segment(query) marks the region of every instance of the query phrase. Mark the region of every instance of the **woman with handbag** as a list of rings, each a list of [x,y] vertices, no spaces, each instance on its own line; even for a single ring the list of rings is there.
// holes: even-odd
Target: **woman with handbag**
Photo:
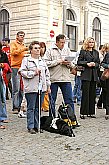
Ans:
[[[107,44],[104,44],[105,51],[106,53],[104,58],[101,64],[101,65],[105,70],[103,71],[106,71],[106,68],[108,73],[109,71],[109,43],[105,43]],[[105,79],[106,83],[106,105],[105,110],[106,108],[106,114],[105,118],[106,120],[109,119],[109,77],[107,77],[106,81]]]
[[[95,48],[95,42],[94,38],[90,37],[85,40],[84,41],[83,45],[82,50],[81,50],[79,55],[77,64],[84,67],[84,69],[81,73],[82,87],[81,86],[82,92],[81,104],[80,111],[80,117],[81,119],[85,119],[85,115],[87,115],[87,117],[96,118],[95,115],[95,108],[96,90],[96,83],[98,80],[98,75],[97,71],[99,67],[100,60],[99,59],[99,53]]]
[[[107,92],[106,87],[106,81],[102,80],[101,77],[102,74],[104,70],[104,68],[100,65],[100,67],[98,71],[99,79],[99,84],[98,82],[97,87],[101,88],[100,89],[100,94],[97,104],[97,108],[99,109],[106,108],[106,90]],[[105,56],[105,45],[100,45],[99,48],[99,53],[100,63],[101,65],[101,63],[103,60]]]

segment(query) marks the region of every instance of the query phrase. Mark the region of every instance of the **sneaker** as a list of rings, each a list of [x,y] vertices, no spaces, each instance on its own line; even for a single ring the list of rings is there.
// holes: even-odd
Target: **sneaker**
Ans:
[[[7,119],[0,121],[1,122],[5,123],[9,123],[11,121]]]
[[[20,111],[18,114],[18,117],[21,118],[26,118],[26,115],[22,112],[24,111]]]
[[[0,129],[5,129],[6,127],[7,126],[1,125],[0,124]]]

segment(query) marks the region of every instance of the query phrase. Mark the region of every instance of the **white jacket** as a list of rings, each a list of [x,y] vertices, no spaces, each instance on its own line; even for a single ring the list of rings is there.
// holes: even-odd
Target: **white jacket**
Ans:
[[[33,58],[30,56],[28,57],[24,57],[22,61],[21,67],[20,67],[19,71],[21,74],[23,78],[24,86],[24,91],[25,93],[38,92],[39,86],[39,75],[35,75],[35,71],[36,69],[40,69],[41,70],[40,79],[41,88],[42,92],[46,91],[48,87],[50,87],[51,84],[50,79],[50,74],[47,66],[45,62],[41,57],[37,60]]]

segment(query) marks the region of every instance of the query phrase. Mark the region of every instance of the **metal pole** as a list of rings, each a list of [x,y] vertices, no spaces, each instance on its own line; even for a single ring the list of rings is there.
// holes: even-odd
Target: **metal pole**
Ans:
[[[40,119],[41,113],[40,115],[41,111],[41,106],[40,108],[41,102],[41,92],[39,90],[39,126],[38,130],[40,134]]]
[[[40,78],[41,78],[40,75],[41,77],[41,73],[39,73],[39,81],[38,88],[39,102],[39,108],[38,106],[39,112],[39,124],[38,128],[39,126],[38,130],[40,134],[41,132],[40,126],[41,122],[40,124],[41,111],[41,92],[42,86]]]

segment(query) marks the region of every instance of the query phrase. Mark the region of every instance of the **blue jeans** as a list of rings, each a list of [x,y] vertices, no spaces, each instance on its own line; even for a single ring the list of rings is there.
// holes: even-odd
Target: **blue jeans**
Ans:
[[[27,129],[38,128],[39,114],[39,96],[37,92],[32,92],[34,93],[27,93],[26,92],[25,97],[27,101]],[[45,92],[44,91],[41,95],[41,106],[44,99]]]
[[[5,120],[7,119],[7,115],[6,106],[6,87],[4,83],[3,85],[3,98],[1,98],[1,93],[0,96],[0,121]],[[2,101],[3,99],[3,103]]]
[[[54,105],[53,107],[55,107],[56,98],[57,98],[58,87],[60,87],[63,97],[65,105],[66,104],[70,104],[72,108],[73,112],[74,110],[74,106],[73,97],[72,90],[72,86],[70,82],[54,82],[56,83],[52,83],[51,86],[51,95],[53,99]],[[54,113],[55,110],[53,108],[52,112]]]
[[[80,76],[75,76],[75,83],[73,91],[73,98],[77,98],[77,103],[80,103],[81,101],[82,92],[81,91],[81,81]]]
[[[23,92],[20,87],[20,75],[18,73],[18,68],[12,68],[12,96],[13,110],[16,109],[14,108],[20,109],[23,97]]]

